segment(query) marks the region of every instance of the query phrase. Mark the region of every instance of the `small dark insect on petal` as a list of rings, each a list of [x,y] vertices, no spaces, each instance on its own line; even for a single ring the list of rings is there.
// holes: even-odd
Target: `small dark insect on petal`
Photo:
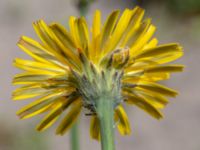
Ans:
[[[95,113],[85,113],[85,116],[94,116],[98,115],[94,112]]]

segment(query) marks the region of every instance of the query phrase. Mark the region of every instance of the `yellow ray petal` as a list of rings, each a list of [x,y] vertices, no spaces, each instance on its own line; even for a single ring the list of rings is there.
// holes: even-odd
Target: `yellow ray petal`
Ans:
[[[141,88],[157,93],[158,93],[168,96],[175,97],[178,93],[174,90],[164,86],[165,85],[161,85],[157,83],[144,81],[140,81],[137,85],[136,89],[137,87]]]
[[[63,103],[61,101],[56,103],[55,102],[54,107],[51,112],[46,115],[48,116],[44,116],[46,117],[37,125],[36,129],[39,131],[43,131],[48,128],[55,123],[55,122],[59,117],[63,110],[62,111],[62,107]]]
[[[124,109],[120,104],[115,110],[115,115],[117,116],[117,120],[119,121],[117,124],[118,129],[121,134],[124,135],[129,135],[131,132],[131,128],[129,122],[128,117]]]
[[[12,97],[13,100],[19,100],[31,98],[44,94],[49,91],[46,89],[41,88],[41,87],[30,86],[26,87],[28,86],[21,88],[19,88],[13,92]]]
[[[52,83],[52,81],[47,82],[43,83],[38,82],[40,83],[29,84],[22,87],[18,88],[15,90],[13,92],[12,96],[13,100],[19,100],[26,99],[46,94],[52,91],[53,92],[52,90],[60,90],[58,89],[62,90],[64,88],[69,91],[74,90],[74,88],[65,83],[62,84],[62,83],[59,84],[55,82]]]
[[[129,51],[132,51],[132,56],[136,56],[137,54],[142,52],[141,50],[151,38],[154,33],[156,29],[155,26],[151,25],[148,27],[146,28],[148,29],[144,29],[144,31],[139,35],[137,39],[133,44],[131,47],[131,50]]]
[[[14,85],[19,84],[23,84],[28,83],[28,84],[32,83],[36,82],[35,83],[39,82],[43,82],[43,81],[51,79],[53,77],[57,77],[53,75],[42,74],[36,73],[24,72],[26,73],[17,74],[14,78],[12,82]]]
[[[159,41],[155,38],[154,37],[151,41],[146,44],[143,48],[145,50],[146,49],[150,49],[157,46],[158,42]]]
[[[161,55],[168,54],[175,52],[181,52],[182,48],[177,44],[176,43],[172,43],[172,44],[161,45],[157,47],[149,49],[147,49],[138,55],[137,54],[136,59],[148,58],[148,57],[152,58],[150,57],[156,57]]]
[[[154,82],[162,80],[166,80],[170,78],[170,75],[167,73],[159,73],[153,74],[153,73],[151,74],[147,74],[139,76],[128,76],[124,75],[124,77],[122,79],[123,82],[129,82],[134,84],[134,83],[136,84],[141,81]]]
[[[62,135],[74,124],[78,117],[81,111],[82,104],[82,100],[79,98],[80,99],[75,99],[77,100],[73,102],[70,106],[71,107],[69,111],[65,116],[64,118],[59,125],[56,131],[56,134],[58,134]]]
[[[21,38],[17,45],[19,46],[17,47],[20,47],[23,51],[36,60],[40,62],[47,63],[47,64],[51,64],[49,61],[44,58],[41,57],[36,54],[35,54],[28,49],[24,46],[23,41]]]
[[[49,59],[49,61],[54,58],[51,52],[47,50],[38,42],[26,36],[22,36],[19,42],[19,43],[25,47],[30,51],[35,54],[41,57],[43,57],[47,59]]]
[[[75,54],[77,54],[77,47],[74,41],[73,42],[73,38],[71,34],[67,32],[67,31],[64,26],[63,26],[60,24],[56,23],[52,23],[50,26],[50,27],[54,33],[63,45],[70,50]]]
[[[169,54],[167,54],[157,57],[152,57],[151,59],[159,64],[162,64],[174,61],[183,56],[183,52],[179,51],[181,52],[173,52]]]
[[[50,75],[48,76],[53,75],[59,75],[59,73],[51,71],[39,69],[30,67],[31,66],[26,66],[26,64],[19,64],[15,62],[13,62],[13,65],[18,68],[31,73],[35,73],[40,72],[40,74],[46,75]]]
[[[134,29],[134,31],[130,36],[126,44],[126,45],[132,49],[133,46],[138,43],[138,41],[142,38],[140,37],[144,37],[142,36],[147,32],[151,25],[151,21],[152,20],[148,19],[138,25],[137,28]]]
[[[16,115],[20,116],[20,119],[27,119],[33,117],[37,115],[39,115],[46,112],[50,110],[54,104],[54,102],[51,103],[46,105],[42,107],[37,109],[38,110],[30,111],[29,112],[27,111]]]
[[[25,106],[18,111],[17,114],[20,118],[21,119],[26,119],[36,115],[40,113],[43,108],[47,108],[52,104],[58,100],[60,98],[64,95],[63,92],[57,93],[59,92],[55,92],[55,93],[47,95],[48,96],[44,96],[33,102]]]
[[[78,58],[77,52],[77,48],[73,40],[72,39],[71,35],[68,33],[67,32],[64,27],[58,24],[55,24],[55,23],[51,25],[50,26],[51,31],[55,34],[55,35],[54,39],[61,49],[64,54],[64,55],[69,63],[72,64],[69,66],[73,66],[72,65],[76,67],[76,68],[80,68],[80,62]]]
[[[39,62],[27,60],[22,59],[18,58],[16,58],[14,62],[16,64],[20,66],[24,66],[30,68],[38,69],[41,70],[41,69],[44,70],[48,70],[52,72],[67,73],[66,70],[67,72],[67,70],[57,66],[51,64],[47,64]]]
[[[153,117],[157,119],[161,119],[163,117],[161,112],[156,107],[150,103],[144,98],[139,96],[132,93],[133,94],[128,94],[127,96],[127,92],[126,94],[124,94],[126,98],[126,102],[129,104],[133,104],[137,106],[149,114]]]
[[[168,73],[164,73],[166,72],[162,73],[146,73],[141,77],[141,81],[155,81],[166,80],[170,78],[170,74]]]
[[[134,35],[137,30],[138,26],[139,26],[144,15],[144,10],[139,7],[135,7],[132,11],[132,16],[129,24],[126,30],[126,32],[121,42],[120,47],[123,47],[128,46],[127,42],[128,42],[130,38]]]
[[[34,27],[39,36],[47,48],[53,50],[51,51],[57,52],[63,60],[68,62],[68,65],[72,65],[76,67],[77,67],[78,59],[76,55],[74,55],[74,53],[66,47],[63,44],[58,38],[47,24],[42,20],[41,20],[36,24],[34,24]],[[65,55],[66,59],[62,56],[63,55]]]
[[[99,121],[97,117],[98,116],[92,116],[90,126],[90,135],[93,139],[98,140],[100,140],[100,128]]]
[[[119,11],[117,10],[115,11],[113,11],[109,16],[107,19],[105,24],[104,25],[102,33],[101,42],[101,49],[105,46],[106,42],[112,33],[115,27],[115,25],[117,21],[117,19],[119,15]]]
[[[36,60],[40,62],[49,64],[58,66],[63,68],[68,69],[68,67],[67,65],[69,64],[59,53],[54,50],[50,49],[47,49],[37,42],[28,37],[24,36],[23,35],[18,43],[18,46],[26,53]]]
[[[133,71],[142,70],[143,70],[149,67],[158,65],[158,63],[150,60],[142,60],[144,61],[133,62],[133,64],[131,64],[124,69],[125,73]]]
[[[89,54],[90,52],[90,59],[94,62],[96,63],[97,61],[96,57],[99,53],[100,47],[100,40],[99,40],[101,28],[101,12],[98,10],[96,10],[93,18],[92,31],[92,41],[90,50]]]
[[[149,102],[147,103],[151,103],[155,108],[161,109],[165,107],[168,103],[168,101],[165,97],[158,93],[147,92],[149,91],[142,89],[137,88],[139,89],[134,88],[136,89],[134,89],[136,92],[137,93],[147,101]]]
[[[146,73],[164,73],[167,72],[165,73],[171,72],[169,73],[174,72],[179,72],[183,71],[184,66],[182,65],[167,65],[163,66],[156,66],[150,67],[146,69],[145,70]]]
[[[69,20],[70,33],[72,36],[74,43],[75,41],[76,47],[80,48],[81,46],[79,39],[79,34],[77,30],[77,19],[75,17],[71,16]]]
[[[88,56],[89,54],[89,41],[90,43],[89,39],[90,41],[89,37],[89,33],[86,21],[85,22],[84,18],[79,18],[77,21],[77,29],[79,34],[78,38],[79,36],[79,42],[80,40],[82,50],[83,50],[85,55]]]
[[[110,51],[115,49],[123,35],[128,26],[132,15],[132,11],[128,9],[126,9],[121,16],[112,34],[111,33],[111,37],[108,41],[106,47],[104,47],[104,53],[106,53],[110,52]]]
[[[138,87],[137,88],[137,84],[135,84],[128,82],[123,82],[122,87],[122,89],[126,90],[125,91],[125,95],[127,91],[128,95],[130,92],[130,94],[134,94],[138,95],[136,94],[143,95],[141,94],[147,95],[151,97],[154,97],[156,101],[157,101],[163,104],[167,104],[169,102],[167,98],[166,98],[164,94],[164,97],[162,93],[158,93],[151,91],[149,91],[149,90]]]
[[[93,18],[92,31],[92,36],[94,40],[100,33],[101,25],[101,12],[98,10],[96,10]]]
[[[18,88],[13,91],[14,94],[15,92],[18,93],[31,89],[36,88],[41,88],[41,84],[29,84],[31,85],[26,85]]]
[[[40,20],[34,23],[33,24],[34,29],[38,36],[44,44],[47,49],[53,49],[59,53],[62,53],[62,51],[58,44],[55,40],[55,35],[53,33],[46,24],[43,20]]]

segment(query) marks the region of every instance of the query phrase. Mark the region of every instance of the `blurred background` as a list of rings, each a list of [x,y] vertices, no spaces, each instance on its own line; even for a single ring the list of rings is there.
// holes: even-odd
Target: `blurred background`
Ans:
[[[92,17],[95,9],[101,9],[104,19],[114,9],[119,9],[132,8],[136,5],[139,5],[146,9],[146,17],[151,17],[153,22],[157,27],[157,31],[155,36],[160,40],[160,43],[178,42],[184,47],[185,55],[178,62],[186,65],[185,71],[179,74],[173,75],[171,80],[164,83],[180,91],[180,95],[176,99],[172,99],[171,102],[164,111],[165,117],[163,120],[159,121],[153,119],[142,111],[134,107],[127,107],[128,114],[131,121],[132,133],[130,136],[122,137],[116,131],[116,150],[196,150],[200,150],[200,101],[199,97],[200,91],[200,23],[200,0],[108,0],[42,0],[26,1],[28,0],[0,0],[0,150],[70,150],[69,133],[62,136],[57,136],[54,134],[55,130],[55,125],[45,132],[39,133],[34,130],[35,126],[41,119],[39,116],[28,120],[20,121],[15,114],[19,108],[28,103],[27,101],[15,102],[11,101],[11,92],[14,88],[11,84],[12,77],[19,71],[12,66],[12,62],[15,57],[27,58],[27,56],[15,45],[21,35],[26,35],[31,37],[37,39],[32,27],[32,22],[42,18],[47,22],[57,21],[67,26],[68,17],[72,15],[77,16],[86,15],[87,21],[91,23]],[[100,150],[100,144],[96,141],[90,139],[89,132],[89,117],[81,117],[80,124],[80,132],[81,150],[87,150],[91,149]]]

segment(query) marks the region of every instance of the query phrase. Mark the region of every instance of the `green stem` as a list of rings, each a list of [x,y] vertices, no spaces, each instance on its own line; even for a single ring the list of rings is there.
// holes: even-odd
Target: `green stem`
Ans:
[[[79,143],[78,128],[78,123],[75,123],[72,128],[71,131],[71,150],[79,150],[80,148],[79,147]]]
[[[88,7],[89,3],[88,0],[79,0],[78,6],[79,10],[81,16],[86,16],[88,9],[89,5]]]
[[[101,142],[101,144],[102,150],[115,150],[114,133],[114,114],[113,101],[110,99],[109,99],[104,96],[98,100],[97,111],[97,113],[100,123]]]

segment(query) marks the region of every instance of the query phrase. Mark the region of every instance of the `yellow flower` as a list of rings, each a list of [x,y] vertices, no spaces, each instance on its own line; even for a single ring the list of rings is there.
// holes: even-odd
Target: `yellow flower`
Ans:
[[[119,10],[112,12],[107,19],[103,26],[101,23],[101,14],[98,10],[95,12],[92,26],[90,31],[84,18],[69,17],[69,30],[67,30],[61,25],[57,23],[52,23],[48,26],[42,19],[36,22],[32,25],[41,41],[41,43],[23,35],[17,45],[33,59],[27,60],[16,58],[13,65],[25,71],[14,76],[13,85],[24,85],[13,92],[13,100],[22,100],[30,98],[36,98],[37,99],[17,112],[17,115],[22,119],[26,119],[43,113],[47,114],[37,127],[37,130],[42,131],[49,127],[63,115],[63,118],[56,131],[57,134],[64,134],[72,125],[77,119],[83,107],[90,111],[86,115],[91,116],[91,126],[90,131],[92,138],[99,139],[100,131],[100,127],[97,112],[97,107],[98,99],[103,96],[108,95],[108,99],[112,100],[113,106],[115,111],[114,118],[119,131],[123,135],[130,134],[131,131],[127,115],[122,105],[124,103],[135,105],[157,119],[163,118],[161,111],[168,102],[167,97],[173,97],[177,95],[177,92],[158,83],[158,81],[169,79],[170,73],[182,71],[183,65],[170,65],[166,63],[176,60],[183,55],[182,49],[178,44],[174,43],[157,46],[158,40],[152,37],[155,31],[155,26],[151,24],[151,19],[142,20],[144,13],[143,9],[137,7],[132,10],[126,9],[119,18]]]

